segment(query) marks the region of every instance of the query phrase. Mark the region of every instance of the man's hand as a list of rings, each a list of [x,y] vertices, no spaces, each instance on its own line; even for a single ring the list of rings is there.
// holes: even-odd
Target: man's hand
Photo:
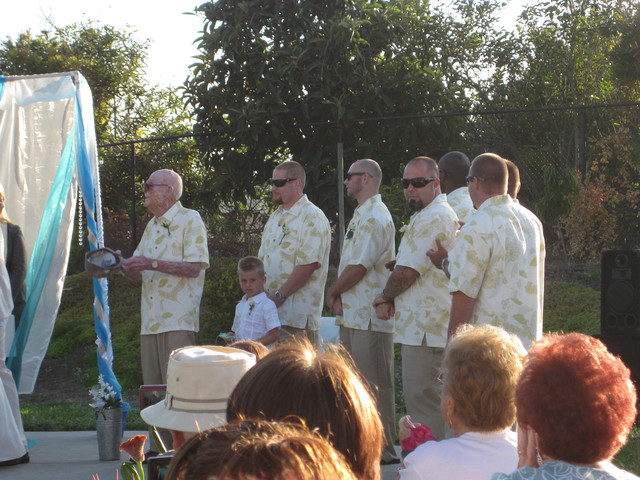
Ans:
[[[387,270],[392,271],[394,270],[396,262],[397,261],[393,260],[388,262],[384,265]]]
[[[376,311],[377,318],[384,320],[388,320],[395,315],[395,310],[394,303],[384,299],[382,295],[378,295],[372,303]]]
[[[444,258],[448,257],[448,252],[442,245],[440,239],[436,237],[435,242],[436,240],[436,249],[430,249],[425,253],[429,258],[435,267],[442,270],[442,262]]]

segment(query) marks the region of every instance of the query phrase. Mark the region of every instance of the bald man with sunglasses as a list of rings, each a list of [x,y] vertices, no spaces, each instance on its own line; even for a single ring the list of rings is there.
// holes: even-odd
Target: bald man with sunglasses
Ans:
[[[395,316],[395,342],[402,344],[402,364],[403,390],[407,411],[413,421],[430,427],[437,439],[443,439],[445,434],[444,422],[440,414],[440,390],[437,380],[442,359],[442,353],[446,342],[451,300],[448,288],[448,279],[424,255],[425,250],[436,247],[436,237],[444,244],[452,246],[458,226],[458,218],[441,191],[437,162],[429,157],[416,157],[406,165],[401,183],[409,207],[415,212],[403,233],[394,268],[383,290],[375,299],[373,303],[380,318]]]
[[[267,280],[266,287],[269,297],[278,306],[278,315],[281,323],[280,340],[298,336],[306,337],[315,345],[318,340],[318,333],[324,300],[324,288],[328,272],[329,253],[331,241],[331,231],[329,223],[323,212],[309,200],[303,192],[306,180],[306,174],[301,164],[294,161],[286,161],[276,167],[270,180],[272,200],[278,207],[270,216],[264,228],[258,256],[264,263]]]

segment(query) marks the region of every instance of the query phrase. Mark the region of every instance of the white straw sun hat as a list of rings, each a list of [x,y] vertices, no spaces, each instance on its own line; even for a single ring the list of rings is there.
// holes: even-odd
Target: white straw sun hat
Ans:
[[[148,424],[167,429],[186,432],[197,432],[226,423],[226,411],[228,397],[244,373],[255,364],[255,355],[235,348],[212,346],[191,346],[174,350],[169,359],[167,373],[167,392],[164,400],[141,411],[141,417]]]

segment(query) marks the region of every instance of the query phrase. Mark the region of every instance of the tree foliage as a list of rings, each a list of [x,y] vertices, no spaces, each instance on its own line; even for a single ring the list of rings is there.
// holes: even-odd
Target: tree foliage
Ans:
[[[368,1],[364,0],[300,0],[283,2],[279,0],[218,0],[198,7],[205,17],[203,33],[199,40],[200,55],[186,84],[186,99],[193,108],[198,132],[212,132],[206,144],[206,164],[210,169],[205,193],[211,201],[210,206],[255,195],[255,186],[269,177],[275,164],[285,159],[299,160],[307,169],[309,195],[329,213],[335,212],[335,195],[319,194],[335,188],[336,143],[342,141],[345,146],[345,163],[370,156],[381,161],[385,175],[399,176],[401,163],[418,154],[429,153],[433,146],[456,144],[459,119],[419,120],[408,122],[356,122],[363,118],[455,111],[464,103],[464,92],[457,86],[444,84],[438,49],[448,41],[443,15],[430,12],[427,3],[417,0]]]

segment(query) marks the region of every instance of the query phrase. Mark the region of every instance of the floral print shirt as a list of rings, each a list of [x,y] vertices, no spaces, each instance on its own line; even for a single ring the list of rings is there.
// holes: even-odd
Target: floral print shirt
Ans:
[[[142,270],[141,319],[141,334],[146,335],[178,330],[199,331],[199,311],[204,283],[204,273],[209,264],[206,229],[198,211],[185,208],[177,201],[163,216],[152,218],[147,225],[133,256],[141,255],[156,260],[182,262],[201,262],[202,268],[199,275],[194,278],[168,274],[153,270]]]
[[[473,203],[469,194],[468,187],[461,187],[447,194],[447,200],[450,205],[451,206],[461,222],[467,222],[476,211],[473,205]]]
[[[452,208],[447,202],[446,195],[440,194],[426,207],[413,215],[402,237],[396,260],[396,266],[402,265],[416,270],[420,275],[410,287],[395,298],[395,342],[419,347],[426,335],[426,344],[431,347],[445,347],[451,303],[446,274],[434,266],[426,255],[427,249],[436,248],[435,238],[439,238],[445,248],[450,249],[453,245],[458,225],[458,219]]]
[[[269,292],[277,291],[288,279],[295,266],[319,263],[320,267],[314,271],[307,283],[287,298],[278,310],[281,324],[298,328],[307,328],[318,331],[324,299],[324,288],[328,271],[329,252],[331,241],[331,231],[329,223],[323,212],[304,195],[288,210],[284,210],[281,206],[271,214],[264,228],[258,256],[264,263],[267,280],[266,286]]]
[[[480,207],[470,221],[462,227],[453,250],[449,252],[450,292],[459,291],[476,300],[471,323],[487,323],[501,327],[519,337],[527,349],[534,340],[541,338],[544,282],[545,243],[541,224],[534,214],[514,201],[507,195],[490,197]]]
[[[495,473],[490,480],[638,480],[637,476],[615,466],[609,462],[603,462],[603,469],[571,464],[555,460],[546,462],[538,468],[528,467],[524,467],[516,470],[509,474],[499,473]]]
[[[361,265],[367,269],[365,276],[354,286],[341,294],[343,315],[336,318],[336,324],[355,329],[368,330],[370,325],[372,331],[393,333],[393,319],[387,320],[378,319],[375,309],[371,304],[374,298],[384,287],[390,273],[385,267],[385,263],[393,260],[395,255],[395,229],[390,212],[378,194],[368,199],[356,208],[352,219],[349,224],[345,235],[338,273],[340,275],[348,265]]]

